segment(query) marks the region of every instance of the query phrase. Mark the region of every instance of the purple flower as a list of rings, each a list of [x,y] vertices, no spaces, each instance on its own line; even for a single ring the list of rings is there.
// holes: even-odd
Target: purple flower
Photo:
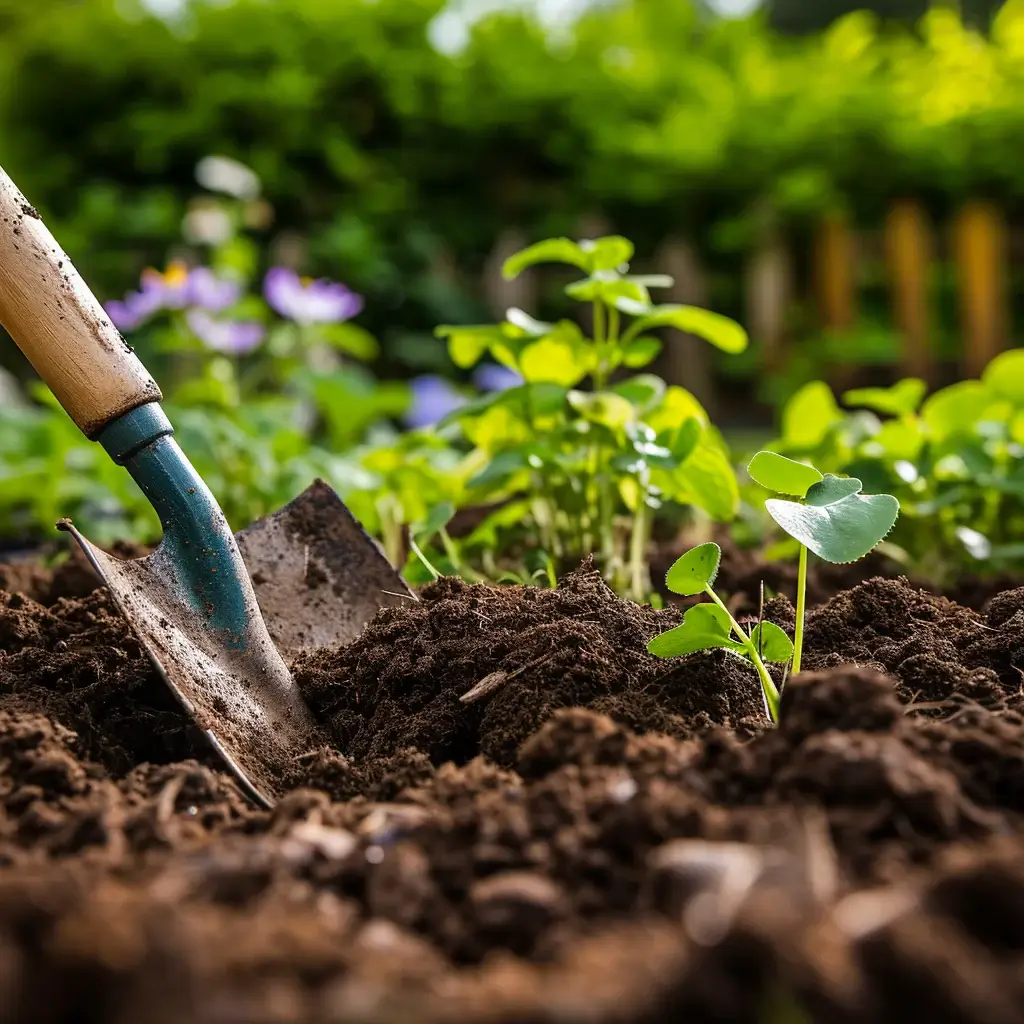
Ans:
[[[199,267],[189,273],[187,288],[189,305],[214,312],[219,312],[235,304],[240,298],[242,291],[241,283],[219,278],[209,268]]]
[[[282,316],[302,324],[327,323],[338,323],[351,319],[363,309],[363,298],[342,284],[323,280],[316,281],[299,277],[294,271],[281,267],[269,269],[264,282],[264,295],[270,306]]]
[[[485,391],[503,391],[520,385],[524,382],[522,376],[515,371],[503,365],[497,364],[485,364],[478,367],[473,374],[473,381],[479,389]]]
[[[219,312],[237,302],[242,290],[241,285],[235,282],[219,278],[208,268],[201,267],[190,270],[182,261],[172,261],[164,272],[149,268],[142,273],[140,291],[128,293],[123,301],[114,300],[106,304],[105,308],[115,326],[122,331],[132,331],[159,311],[165,309],[199,308]]]
[[[403,418],[407,427],[414,429],[432,425],[454,410],[465,404],[467,399],[457,391],[448,379],[433,375],[424,375],[410,381],[413,396],[412,405]]]
[[[256,348],[264,340],[265,328],[258,322],[246,321],[217,320],[204,310],[191,308],[186,314],[186,321],[193,334],[209,348],[218,352],[236,355],[246,354]]]

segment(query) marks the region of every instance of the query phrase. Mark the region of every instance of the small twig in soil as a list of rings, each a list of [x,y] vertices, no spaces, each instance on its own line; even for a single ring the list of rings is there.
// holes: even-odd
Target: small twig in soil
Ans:
[[[186,780],[186,773],[179,773],[169,780],[160,791],[156,803],[156,822],[162,826],[167,824],[173,816],[176,802]]]
[[[382,590],[381,593],[399,598],[418,602],[419,598],[414,594],[403,593],[386,590]]]
[[[494,692],[508,681],[525,671],[551,660],[556,652],[552,653],[533,660],[510,672],[499,670],[490,673],[479,681],[468,691],[460,697],[460,702],[467,704],[474,703]]]

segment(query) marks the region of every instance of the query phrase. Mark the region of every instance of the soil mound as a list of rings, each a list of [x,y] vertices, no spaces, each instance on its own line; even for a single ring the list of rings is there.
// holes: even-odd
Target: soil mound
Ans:
[[[780,727],[766,727],[755,674],[722,651],[669,663],[647,655],[646,642],[680,615],[621,603],[586,566],[553,591],[437,581],[409,608],[383,610],[354,644],[303,656],[294,673],[334,744],[302,759],[293,790],[270,812],[253,809],[212,762],[102,592],[56,594],[40,569],[31,592],[0,595],[0,1003],[5,1021],[19,1022],[455,1022],[871,1021],[910,1019],[912,1010],[943,1022],[1014,1022],[1024,1017],[1024,730],[1022,714],[1024,591],[1006,591],[975,612],[896,580],[870,579],[814,610],[807,625],[807,672],[786,683]],[[793,624],[789,602],[775,598],[765,614],[786,628]]]

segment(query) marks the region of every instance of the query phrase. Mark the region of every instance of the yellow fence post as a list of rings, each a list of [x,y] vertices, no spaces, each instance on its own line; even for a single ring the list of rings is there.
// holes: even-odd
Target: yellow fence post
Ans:
[[[817,288],[819,316],[822,328],[829,333],[840,333],[851,329],[856,325],[858,301],[855,276],[856,250],[854,236],[844,212],[836,210],[827,213],[819,223],[815,249],[815,276]],[[849,365],[831,367],[828,375],[830,382],[837,391],[852,386],[856,367]]]
[[[965,204],[958,213],[953,230],[954,256],[957,273],[960,311],[963,336],[963,370],[969,377],[977,377],[990,360],[1006,347],[1008,333],[1007,286],[1006,264],[1008,256],[1007,231],[1002,212],[992,203],[976,200]]]
[[[932,382],[934,378],[934,354],[931,347],[930,277],[933,247],[930,226],[923,205],[915,199],[897,199],[889,206],[884,227],[886,259],[890,277],[894,320],[903,340],[902,369],[905,374]]]

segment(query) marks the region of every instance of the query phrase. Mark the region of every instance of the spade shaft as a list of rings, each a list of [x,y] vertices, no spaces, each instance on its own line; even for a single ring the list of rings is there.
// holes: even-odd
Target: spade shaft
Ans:
[[[156,510],[163,528],[163,541],[154,553],[138,561],[116,559],[93,546],[66,520],[60,525],[72,533],[108,586],[158,669],[252,800],[270,805],[294,759],[317,742],[315,724],[269,634],[235,538],[219,505],[172,437],[173,430],[160,405],[161,391],[112,323],[37,214],[0,167],[0,321],[80,429],[126,468]]]

